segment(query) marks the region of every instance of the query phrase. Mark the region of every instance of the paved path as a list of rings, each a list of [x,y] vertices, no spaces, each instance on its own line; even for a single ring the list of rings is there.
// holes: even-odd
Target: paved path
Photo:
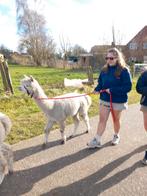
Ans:
[[[143,129],[142,114],[139,110],[139,104],[135,104],[130,106],[128,110],[123,113],[122,117],[121,140],[120,144],[117,146],[111,146],[110,143],[113,133],[111,116],[109,119],[106,131],[103,137],[103,148],[95,150],[91,150],[87,149],[86,144],[94,135],[96,130],[98,116],[91,118],[92,133],[88,134],[83,134],[85,127],[85,125],[81,122],[79,136],[70,140],[64,145],[60,145],[60,136],[59,131],[53,132],[50,135],[50,142],[44,151],[41,146],[43,140],[43,136],[36,137],[32,139],[21,142],[13,146],[15,159],[14,166],[15,171],[13,175],[6,177],[0,187],[0,196],[18,196],[22,195],[29,196],[89,196],[95,196],[99,195],[106,196],[147,196],[147,166],[143,166],[140,161],[144,155],[144,151],[147,147],[147,135]],[[67,135],[70,135],[70,131],[73,125],[69,125],[67,128]]]

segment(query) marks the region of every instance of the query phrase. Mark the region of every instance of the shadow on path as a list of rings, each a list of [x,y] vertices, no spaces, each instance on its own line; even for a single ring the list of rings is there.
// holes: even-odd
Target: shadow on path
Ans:
[[[50,196],[54,195],[59,196],[69,196],[67,195],[74,196],[78,196],[76,195],[84,196],[88,196],[93,195],[91,196],[96,196],[113,186],[119,183],[132,173],[132,172],[138,168],[143,167],[142,163],[139,161],[135,163],[129,167],[125,169],[118,172],[112,176],[108,178],[103,180],[104,176],[105,177],[116,168],[126,161],[134,155],[143,151],[146,149],[146,145],[144,145],[125,155],[117,159],[106,165],[95,173],[85,178],[75,182],[67,186],[61,187],[59,187],[50,191],[50,192],[41,195],[44,196]]]
[[[65,156],[45,164],[35,167],[24,170],[22,170],[14,172],[14,174],[10,176],[6,176],[1,186],[0,191],[0,195],[13,196],[19,196],[30,191],[34,185],[36,183],[42,179],[63,168],[67,166],[83,159],[92,154],[97,152],[102,149],[92,151],[86,148],[85,148],[73,154]],[[33,152],[38,152],[39,146],[37,146],[35,151],[35,147],[33,148]],[[105,144],[104,147],[106,147],[110,145],[110,142],[109,142]],[[28,149],[27,148],[26,153]]]
[[[37,153],[41,151],[43,151],[56,146],[61,145],[61,140],[55,140],[57,141],[48,142],[48,143],[44,149],[43,144],[33,146],[23,149],[14,151],[14,161],[17,161],[29,156],[31,156],[33,154]]]
[[[17,161],[29,156],[31,156],[31,155],[39,152],[43,150],[48,150],[46,149],[52,148],[56,146],[62,145],[61,143],[61,139],[54,141],[49,142],[51,141],[49,141],[46,146],[45,148],[43,145],[43,143],[39,145],[32,146],[24,149],[14,151],[14,161]],[[76,134],[74,137],[70,138],[72,137],[69,137],[67,139],[67,141],[83,135],[88,133],[85,132],[83,133]]]

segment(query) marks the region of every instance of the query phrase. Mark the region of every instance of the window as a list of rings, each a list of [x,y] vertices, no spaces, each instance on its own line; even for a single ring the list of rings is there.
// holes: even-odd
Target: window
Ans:
[[[133,42],[135,43],[130,43],[129,48],[129,49],[136,50],[137,48],[137,43]]]
[[[144,42],[143,45],[143,49],[147,49],[147,42]]]
[[[132,62],[136,62],[137,58],[135,57],[129,57],[129,61]]]

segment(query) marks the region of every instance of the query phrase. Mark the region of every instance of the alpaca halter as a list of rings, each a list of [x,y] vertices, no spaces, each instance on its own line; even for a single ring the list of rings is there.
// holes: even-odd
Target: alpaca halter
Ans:
[[[32,93],[28,90],[30,89],[26,89],[28,88],[24,85],[24,87],[29,97],[30,96],[32,98],[34,94],[34,91],[32,91]]]

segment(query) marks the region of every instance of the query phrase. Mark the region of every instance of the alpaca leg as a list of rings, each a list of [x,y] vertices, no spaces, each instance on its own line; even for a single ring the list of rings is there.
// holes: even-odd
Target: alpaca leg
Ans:
[[[13,172],[13,152],[10,145],[3,143],[2,147],[2,151],[4,156],[7,161],[8,166],[8,170],[9,174],[12,174]]]
[[[8,163],[8,168],[9,174],[12,174],[13,172],[13,151],[10,149],[9,148],[7,161]]]
[[[79,125],[80,119],[79,118],[79,114],[78,114],[74,116],[73,115],[74,125],[74,129],[70,137],[71,138],[75,136],[76,134],[77,129]]]
[[[12,174],[13,172],[13,156],[10,156],[8,160],[8,166],[9,174]]]
[[[84,111],[82,114],[82,116],[86,125],[87,128],[86,132],[87,134],[90,130],[90,128],[89,117],[87,111]]]
[[[0,150],[0,185],[3,181],[6,173],[6,169],[7,163],[5,157],[4,157],[2,152]]]
[[[45,127],[44,132],[45,134],[43,147],[44,145],[45,147],[48,142],[48,137],[51,129],[54,123],[53,121],[48,121]]]
[[[64,132],[65,128],[65,122],[63,121],[59,123],[60,127],[60,131],[62,140],[61,143],[64,144],[66,143],[66,136]]]

